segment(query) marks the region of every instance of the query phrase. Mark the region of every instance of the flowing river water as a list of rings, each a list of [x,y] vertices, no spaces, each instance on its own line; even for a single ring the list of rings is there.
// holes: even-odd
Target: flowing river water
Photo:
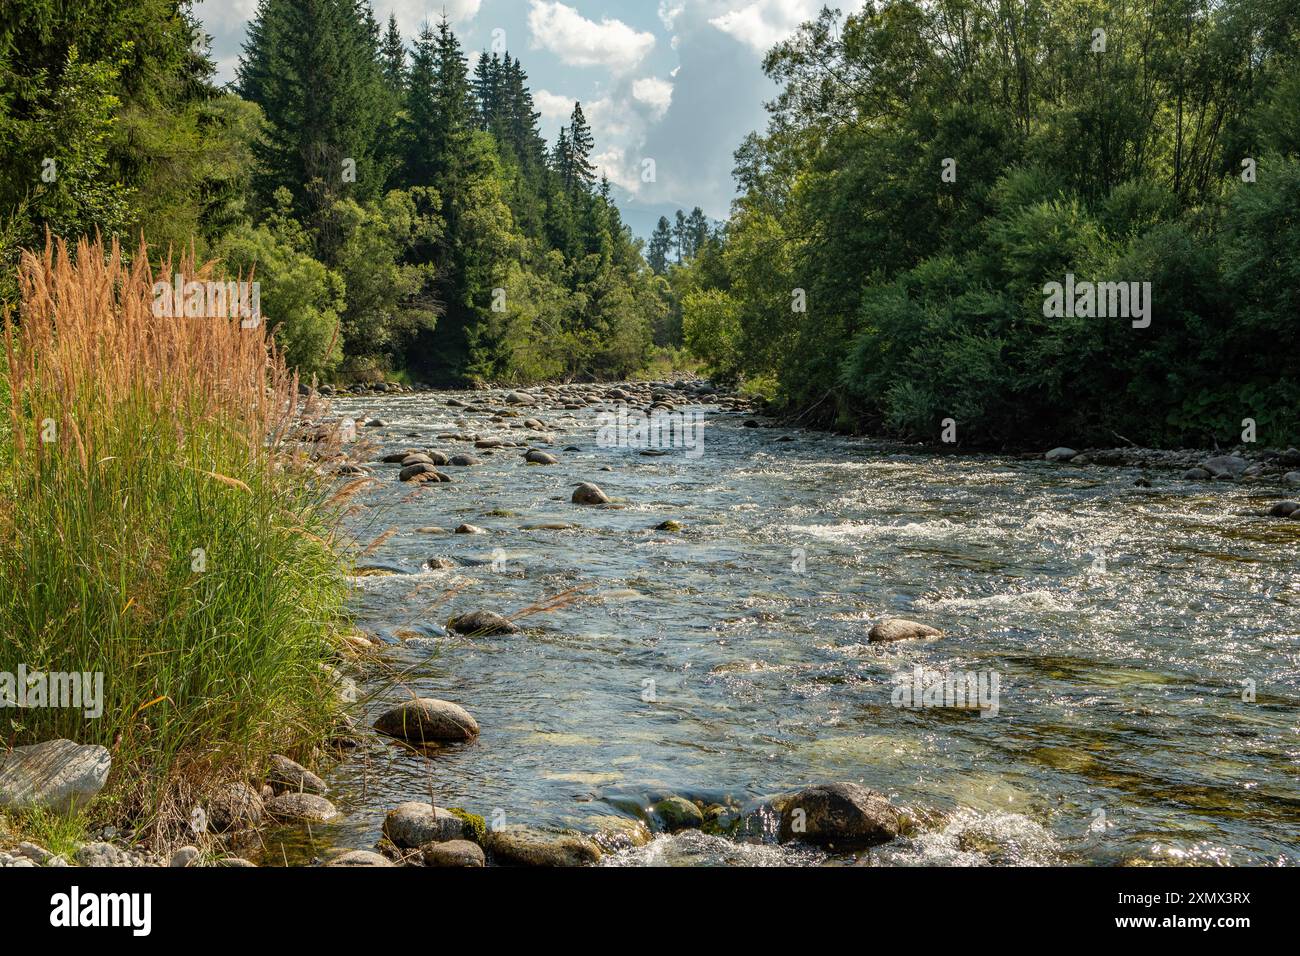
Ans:
[[[351,530],[364,542],[397,528],[365,562],[398,573],[356,578],[352,605],[359,627],[387,644],[362,680],[365,721],[413,693],[461,703],[483,728],[477,741],[423,754],[373,736],[326,776],[344,820],[293,839],[271,835],[270,858],[297,859],[333,847],[373,847],[387,810],[405,800],[428,800],[506,822],[596,832],[670,794],[751,811],[772,795],[822,781],[855,781],[882,792],[927,822],[913,835],[856,857],[875,864],[1274,864],[1300,861],[1300,523],[1260,517],[1275,488],[1184,482],[1174,473],[1150,472],[1151,487],[1135,487],[1136,468],[1068,466],[1012,457],[923,454],[800,428],[743,428],[744,416],[708,405],[703,454],[653,457],[596,443],[596,409],[525,408],[553,427],[556,466],[525,466],[520,447],[486,454],[436,435],[469,431],[522,439],[485,413],[447,406],[449,397],[501,408],[500,393],[444,393],[335,399],[334,413],[386,421],[363,431],[381,454],[408,447],[475,452],[483,464],[446,470],[455,484],[401,485],[394,465],[373,465],[378,484],[356,498]],[[606,855],[604,865],[681,864],[809,865],[849,861],[816,850],[686,832]],[[894,691],[916,669],[998,677],[997,715],[949,707],[899,708]],[[582,600],[520,620],[522,634],[467,638],[445,632],[450,615],[481,608],[512,615],[541,599],[582,586]],[[871,624],[898,615],[941,628],[943,639],[867,643]],[[569,502],[576,482],[596,481],[622,508],[585,507]],[[489,529],[486,536],[416,531],[465,522]],[[453,570],[424,570],[436,555],[458,561]],[[572,530],[524,529],[546,523],[574,523]],[[653,530],[668,518],[682,530]]]

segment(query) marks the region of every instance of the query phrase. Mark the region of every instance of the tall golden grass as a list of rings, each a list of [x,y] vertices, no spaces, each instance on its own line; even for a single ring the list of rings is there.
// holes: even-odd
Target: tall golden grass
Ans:
[[[238,318],[154,315],[153,285],[177,272],[204,280],[214,271],[187,258],[150,267],[144,247],[127,263],[117,243],[48,241],[43,251],[21,256],[21,315],[4,317],[5,366],[0,391],[9,440],[0,435],[0,669],[104,673],[104,714],[94,721],[75,709],[7,710],[6,742],[23,743],[60,736],[111,747],[115,763],[97,812],[167,840],[212,782],[253,775],[271,751],[304,752],[328,734],[338,716],[339,699],[322,665],[332,652],[330,634],[342,615],[346,581],[334,541],[336,509],[326,502],[327,491],[288,440],[300,411],[296,376],[284,365],[264,327],[242,328]]]

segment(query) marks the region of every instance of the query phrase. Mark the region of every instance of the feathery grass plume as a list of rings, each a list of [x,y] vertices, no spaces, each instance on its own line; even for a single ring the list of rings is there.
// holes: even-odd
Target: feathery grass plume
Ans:
[[[342,615],[346,581],[340,555],[332,545],[337,518],[325,484],[296,456],[286,440],[299,409],[296,382],[263,326],[243,328],[238,317],[184,316],[184,309],[154,310],[154,282],[168,283],[175,272],[205,282],[212,270],[185,256],[152,272],[144,246],[127,263],[118,245],[48,239],[43,251],[23,253],[19,270],[20,314],[4,316],[0,429],[0,668],[103,674],[103,713],[95,720],[76,708],[9,709],[15,745],[61,736],[113,748],[109,786],[91,811],[163,844],[180,835],[195,801],[213,782],[256,775],[270,752],[308,753],[333,727],[340,705],[320,666],[331,650],[329,634]]]

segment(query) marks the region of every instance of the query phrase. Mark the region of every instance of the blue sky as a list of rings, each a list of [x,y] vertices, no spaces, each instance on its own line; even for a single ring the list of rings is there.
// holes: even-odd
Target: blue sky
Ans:
[[[408,43],[424,20],[436,21],[445,10],[471,59],[498,38],[524,63],[549,141],[567,118],[574,100],[580,100],[596,135],[595,161],[617,186],[616,193],[628,221],[639,235],[646,235],[659,214],[700,205],[712,218],[725,219],[734,191],[732,154],[747,132],[765,127],[763,104],[776,90],[761,72],[762,52],[816,14],[823,0],[485,0],[371,0],[381,23],[394,13]],[[221,81],[232,80],[247,21],[256,9],[256,0],[202,0],[195,9],[210,35]],[[642,182],[642,162],[648,158],[655,160],[656,182]]]

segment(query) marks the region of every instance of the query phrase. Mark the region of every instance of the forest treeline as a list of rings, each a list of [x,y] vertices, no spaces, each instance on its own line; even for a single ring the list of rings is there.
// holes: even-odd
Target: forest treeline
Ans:
[[[366,0],[261,0],[248,31],[232,89],[218,88],[203,32],[189,5],[168,0],[13,0],[14,15],[0,25],[0,252],[7,271],[0,297],[13,302],[17,249],[40,247],[46,228],[61,236],[121,236],[130,250],[142,233],[155,257],[190,249],[260,283],[261,310],[291,364],[306,374],[360,378],[408,375],[443,385],[482,380],[525,382],[575,376],[620,377],[641,369],[656,346],[671,346],[680,326],[669,284],[649,267],[592,163],[593,134],[579,103],[552,145],[543,140],[524,65],[508,51],[484,52],[472,68],[445,19],[405,38],[392,18],[381,27]]]
[[[1236,443],[1250,418],[1263,445],[1300,441],[1300,60],[1300,8],[1291,0],[1051,0],[1016,4],[1000,0],[885,0],[845,17],[826,12],[768,53],[764,69],[779,85],[766,132],[750,136],[736,152],[739,192],[720,252],[700,256],[697,281],[682,283],[685,341],[722,375],[763,380],[782,401],[828,424],[937,442],[950,418],[961,442],[1015,447],[1037,442]],[[1151,324],[1141,329],[1124,317],[1044,316],[1044,285],[1076,280],[1151,283]]]

